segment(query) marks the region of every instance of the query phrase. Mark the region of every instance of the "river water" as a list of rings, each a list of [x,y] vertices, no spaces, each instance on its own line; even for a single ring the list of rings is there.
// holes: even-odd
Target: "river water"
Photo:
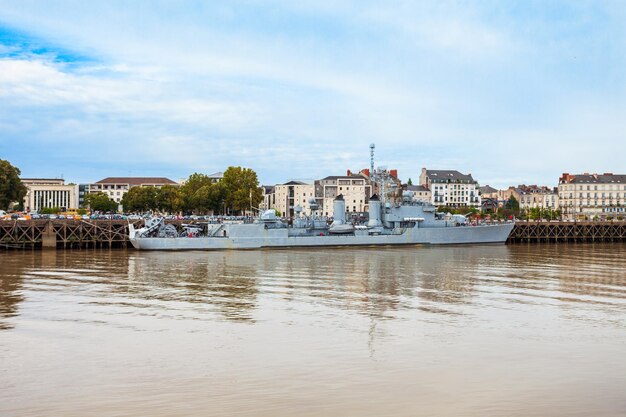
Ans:
[[[0,252],[0,416],[533,416],[626,416],[626,244],[575,245],[428,247],[164,253],[110,250]]]

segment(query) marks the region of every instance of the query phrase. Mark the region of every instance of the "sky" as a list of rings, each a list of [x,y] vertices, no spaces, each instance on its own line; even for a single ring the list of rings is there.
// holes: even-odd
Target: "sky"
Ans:
[[[109,176],[164,176],[176,180],[197,172],[210,174],[234,165],[255,169],[262,184],[282,183],[292,179],[314,179],[369,167],[369,143],[376,143],[376,165],[399,169],[400,179],[417,181],[422,167],[470,172],[480,184],[501,187],[525,183],[555,186],[561,173],[605,172],[626,173],[626,22],[626,1],[339,1],[105,1],[0,1],[0,156],[21,169],[23,177],[63,177],[69,182],[93,182]]]

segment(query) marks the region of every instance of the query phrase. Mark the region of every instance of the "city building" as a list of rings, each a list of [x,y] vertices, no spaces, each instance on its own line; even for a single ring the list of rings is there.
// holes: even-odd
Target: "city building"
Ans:
[[[609,173],[599,174],[574,174],[565,173],[559,178],[558,193],[563,218],[570,220],[579,220],[601,218],[622,217],[626,216],[626,175]]]
[[[464,207],[480,207],[481,203],[478,187],[478,183],[473,178],[471,174],[463,174],[458,171],[452,170],[429,170],[423,167],[420,177],[420,184],[430,190],[431,194],[431,203],[437,206]]]
[[[78,185],[70,184],[65,184],[64,179],[21,178],[21,182],[27,187],[27,193],[24,198],[23,204],[25,211],[32,212],[38,212],[44,208],[59,208],[63,211],[78,208]]]
[[[262,200],[259,207],[262,211],[270,209],[275,207],[275,195],[274,191],[276,186],[261,186],[262,194]]]
[[[273,187],[273,193],[266,195],[265,199],[272,199],[268,203],[268,207],[278,210],[283,217],[292,218],[295,216],[294,207],[299,206],[302,208],[302,212],[307,215],[311,215],[311,210],[309,202],[311,199],[315,199],[315,184],[298,181],[290,181],[283,184],[278,184]]]
[[[165,185],[169,185],[178,186],[179,184],[167,178],[161,177],[109,177],[92,184],[90,184],[88,188],[89,193],[95,193],[102,192],[108,195],[110,199],[118,203],[120,203],[124,195],[130,188],[137,187],[155,187],[159,188]]]
[[[368,175],[364,170],[355,175],[349,170],[345,176],[328,176],[316,182],[316,196],[321,204],[323,216],[333,216],[333,201],[339,194],[343,195],[347,212],[357,214],[362,214],[367,212],[368,202],[372,194],[372,184]]]
[[[82,208],[87,206],[86,202],[85,201],[85,196],[89,194],[89,192],[90,184],[79,184],[78,187],[78,206]]]
[[[426,203],[430,203],[432,199],[431,192],[429,189],[422,185],[404,185],[403,188],[408,191],[412,191],[414,193],[413,197],[413,201],[418,202]]]
[[[557,210],[559,207],[559,197],[557,188],[551,188],[546,186],[528,185],[520,185],[516,188],[519,194],[519,206],[521,210],[528,210],[534,208]]]
[[[479,191],[481,200],[481,208],[484,212],[488,210],[495,211],[501,208],[512,208],[508,206],[511,196],[519,203],[521,198],[522,192],[519,187],[511,186],[503,190],[498,190],[488,185],[487,186],[479,187]]]
[[[303,208],[302,212],[307,215],[313,214],[309,203],[313,198],[318,207],[318,213],[329,217],[333,215],[333,201],[339,194],[343,195],[346,205],[346,211],[356,216],[363,215],[367,212],[369,199],[374,191],[374,186],[369,177],[369,170],[365,169],[356,174],[348,170],[345,176],[330,176],[312,182],[290,181],[284,184],[278,184],[274,186],[262,186],[262,193],[263,198],[260,206],[261,210],[276,209],[285,217],[291,217],[295,215],[293,208],[298,205]],[[423,199],[430,191],[420,188],[416,195],[416,199]],[[391,170],[390,174],[392,179],[399,185],[396,170]]]
[[[498,190],[494,188],[489,185],[487,185],[479,187],[479,194],[480,194],[482,198],[493,198],[497,199]]]

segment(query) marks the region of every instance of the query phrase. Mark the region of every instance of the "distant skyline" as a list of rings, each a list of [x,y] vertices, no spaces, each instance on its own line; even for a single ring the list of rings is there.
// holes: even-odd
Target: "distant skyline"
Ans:
[[[626,2],[616,1],[462,1],[402,2],[336,1],[234,1],[230,2],[106,1],[0,1],[0,157],[19,167],[24,177],[62,177],[71,182],[93,182],[109,176],[163,176],[177,180],[198,171],[209,174],[239,165],[254,169],[264,185],[300,178],[311,179],[369,167],[369,143],[376,143],[376,164],[398,169],[401,179],[417,182],[421,168],[457,170],[472,174],[479,183],[500,188],[523,183],[554,186],[561,173],[603,172],[626,173],[626,11]]]

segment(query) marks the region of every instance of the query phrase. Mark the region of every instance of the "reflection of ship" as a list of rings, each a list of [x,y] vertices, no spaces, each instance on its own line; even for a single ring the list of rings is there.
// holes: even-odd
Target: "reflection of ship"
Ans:
[[[329,225],[325,218],[316,215],[304,216],[296,209],[298,215],[290,228],[278,218],[273,210],[265,211],[255,223],[244,224],[228,223],[208,224],[206,228],[190,225],[180,234],[173,225],[168,225],[161,219],[156,218],[148,220],[143,228],[136,230],[130,225],[130,241],[135,248],[153,250],[240,249],[287,247],[346,246],[369,245],[442,244],[504,243],[513,228],[514,223],[470,226],[463,216],[441,216],[432,205],[413,202],[411,192],[404,192],[401,203],[382,202],[375,194],[369,201],[369,222],[362,224],[353,224],[346,221],[344,200],[340,194],[334,201],[334,211],[333,222]]]

